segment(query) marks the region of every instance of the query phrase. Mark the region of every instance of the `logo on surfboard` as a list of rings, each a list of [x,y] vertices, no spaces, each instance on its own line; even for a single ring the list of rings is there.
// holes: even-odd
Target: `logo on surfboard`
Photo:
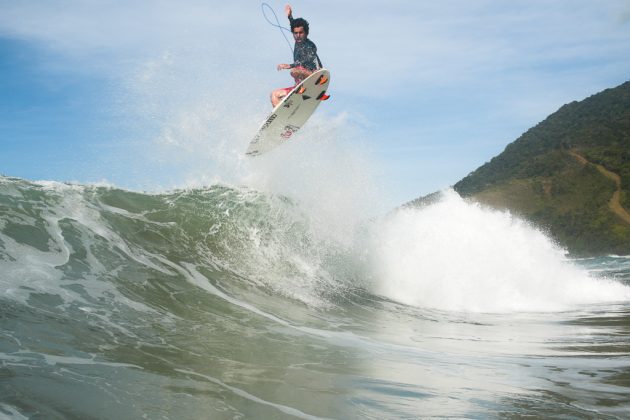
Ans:
[[[300,127],[292,125],[288,125],[284,127],[283,132],[279,136],[286,140],[290,138],[294,133],[298,131]]]
[[[274,113],[267,119],[265,123],[261,129],[262,130],[266,129],[277,117],[277,114]]]

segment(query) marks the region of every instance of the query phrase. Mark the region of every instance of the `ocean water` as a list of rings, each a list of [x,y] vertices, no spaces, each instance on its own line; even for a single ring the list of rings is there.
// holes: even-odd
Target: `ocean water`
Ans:
[[[463,202],[454,192],[445,192],[439,201],[421,208],[397,210],[382,216],[330,224],[299,200],[243,187],[221,185],[156,194],[132,192],[109,187],[39,182],[4,177],[0,179],[0,418],[184,419],[395,418],[628,418],[630,411],[630,257],[613,256],[573,261],[540,231],[510,215]]]

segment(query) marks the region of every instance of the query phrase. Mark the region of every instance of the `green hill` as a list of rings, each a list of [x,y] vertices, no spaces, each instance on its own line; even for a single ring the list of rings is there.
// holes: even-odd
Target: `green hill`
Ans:
[[[606,90],[579,102],[573,102],[564,106],[507,146],[503,152],[454,185],[454,189],[461,195],[496,208],[507,209],[545,229],[574,255],[630,254],[630,81],[617,87]]]

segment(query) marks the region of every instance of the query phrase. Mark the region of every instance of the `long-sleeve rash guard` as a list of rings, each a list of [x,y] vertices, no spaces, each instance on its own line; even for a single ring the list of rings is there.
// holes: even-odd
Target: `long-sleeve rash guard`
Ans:
[[[291,68],[300,66],[305,68],[310,71],[314,71],[322,67],[321,61],[317,55],[317,47],[310,39],[306,39],[301,42],[296,42],[294,49],[294,63],[291,64]]]
[[[294,48],[294,63],[290,64],[291,68],[298,67],[303,67],[310,71],[314,71],[322,67],[322,64],[317,54],[317,47],[310,39],[306,38],[301,42],[296,42]],[[288,16],[291,23],[293,20],[292,16]]]

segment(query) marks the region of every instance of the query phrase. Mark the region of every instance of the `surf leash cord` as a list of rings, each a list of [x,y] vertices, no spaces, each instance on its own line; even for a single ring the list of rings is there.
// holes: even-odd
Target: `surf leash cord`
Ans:
[[[281,25],[277,16],[275,12],[272,7],[268,4],[264,2],[261,3],[261,8],[263,15],[269,24],[273,26],[278,28],[286,41],[291,51],[292,56],[293,54],[293,49],[289,40],[286,35],[284,31],[291,33],[291,30]],[[270,10],[274,18],[276,23],[273,23],[266,14],[265,7]]]

